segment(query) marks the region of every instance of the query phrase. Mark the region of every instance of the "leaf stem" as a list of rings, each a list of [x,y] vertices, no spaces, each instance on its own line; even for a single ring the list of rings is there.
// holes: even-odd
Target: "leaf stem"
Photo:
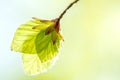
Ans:
[[[68,5],[68,7],[62,12],[58,18],[57,25],[59,22],[61,18],[62,20],[63,15],[65,14],[67,10],[71,8],[73,5],[74,4],[78,2],[80,0],[76,0],[74,1]]]

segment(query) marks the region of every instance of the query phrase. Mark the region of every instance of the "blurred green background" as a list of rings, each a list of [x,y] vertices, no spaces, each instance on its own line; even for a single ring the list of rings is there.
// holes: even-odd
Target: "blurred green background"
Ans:
[[[13,36],[15,31],[19,25],[31,19],[31,17],[38,17],[42,19],[52,19],[57,18],[60,14],[73,0],[0,0],[0,49],[1,47],[0,54],[0,80],[120,80],[120,0],[81,0],[70,9],[66,14],[61,21],[61,29],[63,33],[65,40],[63,44],[63,47],[60,53],[61,53],[56,63],[51,69],[44,73],[37,75],[33,76],[29,76],[25,74],[22,66],[21,55],[20,53],[12,52],[10,51],[10,47]]]

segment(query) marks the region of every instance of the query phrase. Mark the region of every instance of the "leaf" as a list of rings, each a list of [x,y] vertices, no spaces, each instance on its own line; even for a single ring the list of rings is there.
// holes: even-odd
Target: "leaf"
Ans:
[[[37,35],[41,30],[46,28],[50,26],[53,22],[49,21],[43,23],[42,21],[38,20],[34,20],[36,19],[32,20],[31,20],[27,22],[24,24],[20,25],[20,26],[17,30],[14,36],[12,43],[11,49],[17,52],[19,52],[31,54],[36,54],[35,40]]]
[[[32,18],[34,19],[29,21],[24,24],[23,24],[17,29],[12,42],[11,49],[14,51],[23,53],[22,54],[22,59],[24,68],[26,73],[29,74],[33,74],[44,71],[45,70],[53,64],[55,59],[57,56],[59,52],[59,50],[61,46],[61,42],[63,39],[63,38],[60,33],[61,32],[58,32],[59,27],[58,24],[56,28],[56,20],[41,20],[37,18]]]
[[[47,70],[50,66],[54,64],[55,60],[53,59],[54,60],[49,60],[43,63],[41,62],[37,54],[23,54],[25,53],[22,54],[23,66],[25,70],[25,73],[32,75],[37,74],[41,72],[43,72]]]
[[[54,31],[47,35],[45,35],[45,31],[42,31],[37,35],[35,43],[36,43],[36,48],[38,55],[42,62],[46,61],[51,59],[57,55],[58,55],[59,50],[61,43],[61,38],[59,37],[60,33],[59,35],[54,29]]]

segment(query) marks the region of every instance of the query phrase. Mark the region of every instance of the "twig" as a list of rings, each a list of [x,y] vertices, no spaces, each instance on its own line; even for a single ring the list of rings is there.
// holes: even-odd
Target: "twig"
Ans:
[[[68,7],[62,12],[58,18],[57,24],[57,26],[60,20],[66,12],[67,10],[71,8],[73,4],[77,3],[79,0],[76,0],[74,1],[68,5]]]

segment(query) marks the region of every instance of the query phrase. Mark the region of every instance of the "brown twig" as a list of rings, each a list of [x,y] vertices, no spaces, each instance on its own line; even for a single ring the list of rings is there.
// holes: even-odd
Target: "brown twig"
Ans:
[[[62,12],[58,18],[57,24],[57,26],[60,20],[66,12],[67,10],[71,8],[73,4],[77,3],[79,0],[76,0],[74,1],[68,5],[68,7]]]

